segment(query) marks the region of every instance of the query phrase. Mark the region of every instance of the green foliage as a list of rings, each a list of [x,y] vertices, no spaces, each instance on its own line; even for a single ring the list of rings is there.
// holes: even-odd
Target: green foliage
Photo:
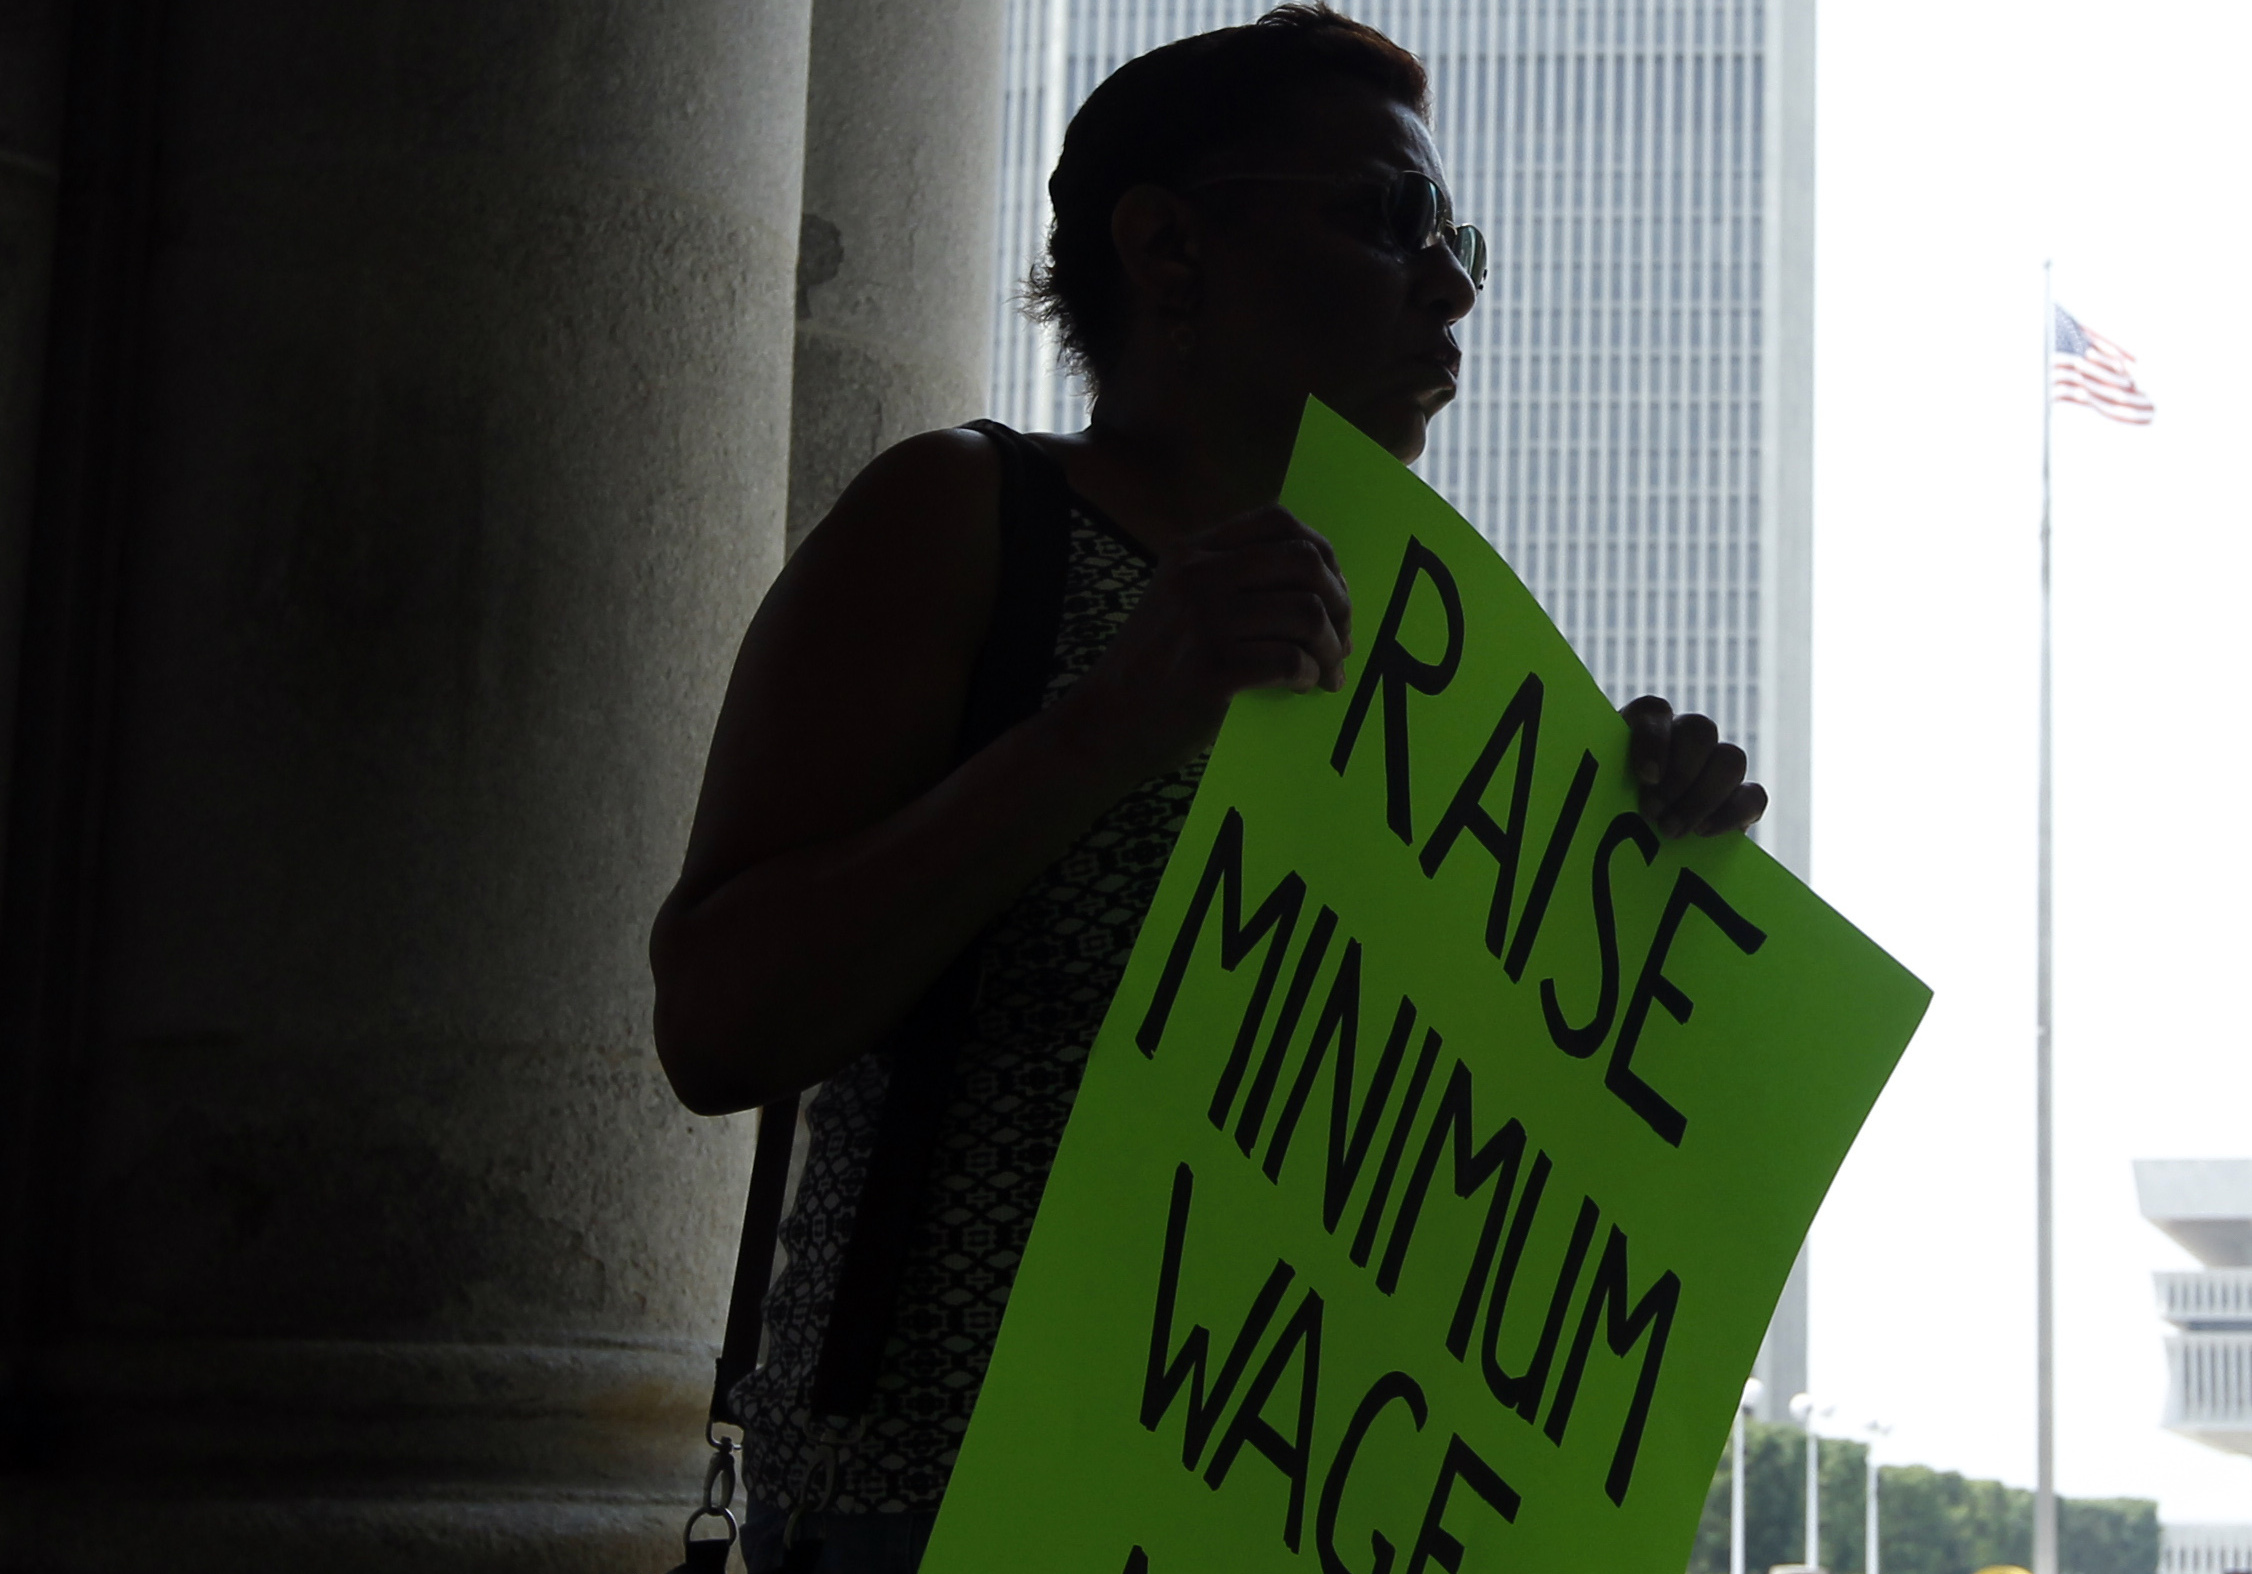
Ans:
[[[1917,1466],[1880,1468],[1881,1574],[1969,1574],[1994,1564],[2030,1565],[2033,1495],[2028,1491]],[[1751,1423],[1746,1428],[1746,1568],[1752,1574],[1803,1559],[1805,1438],[1797,1427]],[[2160,1549],[2156,1504],[2144,1500],[2064,1501],[2059,1510],[2060,1561],[2065,1574],[2155,1574]],[[1820,1451],[1822,1567],[1845,1574],[1864,1570],[1866,1446],[1825,1438]],[[1725,1453],[1716,1469],[1690,1562],[1688,1574],[1724,1574],[1729,1565],[1729,1469]]]
[[[2108,1499],[2059,1501],[2059,1541],[2063,1564],[2075,1574],[2129,1574],[2156,1569],[2161,1542],[2156,1503],[2147,1500]]]
[[[2032,1561],[2032,1494],[1996,1483],[1913,1466],[1882,1472],[1883,1561],[1888,1574],[1922,1574],[1922,1570],[1964,1574],[1994,1564],[2029,1566]],[[2155,1574],[2155,1556],[2149,1565],[2133,1574]],[[1901,1551],[1895,1552],[1896,1529]]]

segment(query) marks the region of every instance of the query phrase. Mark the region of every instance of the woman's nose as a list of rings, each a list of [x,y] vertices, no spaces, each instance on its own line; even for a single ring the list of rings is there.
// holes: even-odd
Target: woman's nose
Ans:
[[[1477,300],[1479,289],[1451,247],[1434,244],[1423,252],[1428,283],[1427,302],[1440,309],[1446,322],[1451,324],[1465,317]]]

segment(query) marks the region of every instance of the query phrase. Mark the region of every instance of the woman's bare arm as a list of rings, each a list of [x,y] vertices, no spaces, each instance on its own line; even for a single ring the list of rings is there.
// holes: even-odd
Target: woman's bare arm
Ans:
[[[992,611],[997,563],[998,461],[981,437],[934,432],[893,449],[864,472],[775,582],[745,638],[715,736],[682,878],[659,914],[652,935],[658,1052],[681,1099],[700,1113],[742,1108],[823,1079],[874,1045],[947,964],[1101,813],[1136,785],[1192,756],[1216,731],[1231,694],[1245,687],[1338,685],[1350,610],[1326,543],[1280,509],[1263,509],[1190,539],[1164,557],[1142,604],[1096,669],[1053,705],[950,772],[948,765],[973,663]]]

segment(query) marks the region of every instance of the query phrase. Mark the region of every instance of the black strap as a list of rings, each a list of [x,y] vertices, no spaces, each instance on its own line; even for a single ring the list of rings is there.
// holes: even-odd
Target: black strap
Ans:
[[[890,1071],[875,1144],[842,1263],[815,1378],[813,1407],[816,1417],[855,1417],[864,1413],[895,1317],[899,1276],[909,1246],[942,1115],[955,1094],[955,1056],[968,1031],[986,945],[982,936],[950,965],[879,1047]],[[1041,707],[1059,628],[1069,545],[1070,493],[1060,466],[1033,441],[996,422],[970,423],[993,443],[1001,464],[998,571],[993,616],[975,664],[953,755],[959,765]],[[712,1407],[713,1419],[732,1421],[727,1394],[754,1367],[798,1105],[795,1094],[761,1109],[758,1145]]]
[[[949,967],[894,1038],[907,1041],[890,1065],[876,1137],[840,1266],[812,1388],[811,1409],[815,1418],[848,1418],[862,1416],[871,1395],[879,1358],[894,1323],[900,1276],[912,1237],[942,1115],[956,1090],[955,1061],[973,1007],[982,945],[974,945]]]
[[[724,1336],[716,1370],[710,1417],[715,1422],[734,1422],[726,1401],[731,1389],[756,1365],[763,1310],[793,1147],[799,1098],[795,1092],[759,1107],[755,1151]]]
[[[1069,554],[1071,494],[1061,466],[1034,441],[996,422],[981,420],[970,424],[993,443],[1003,466],[999,513],[1000,547],[994,612],[975,667],[956,744],[955,762],[966,760],[1038,710],[1051,668],[1061,620],[1063,588]]]
[[[955,959],[882,1046],[890,1071],[876,1140],[839,1272],[811,1397],[815,1417],[858,1417],[867,1411],[882,1351],[895,1321],[900,1276],[912,1239],[942,1117],[957,1090],[956,1058],[969,1029],[986,946],[983,935]],[[1000,547],[994,612],[971,679],[954,753],[958,765],[1037,710],[1053,663],[1068,552],[1068,489],[1059,465],[1027,438],[995,422],[973,424],[994,443],[1002,464],[999,512]]]

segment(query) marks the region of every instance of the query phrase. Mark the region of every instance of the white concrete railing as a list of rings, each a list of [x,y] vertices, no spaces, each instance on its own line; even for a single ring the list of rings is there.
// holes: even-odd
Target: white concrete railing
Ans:
[[[2252,1267],[2207,1270],[2161,1272],[2154,1275],[2160,1314],[2167,1320],[2182,1325],[2240,1324],[2252,1330]]]
[[[2223,1428],[2252,1430],[2252,1331],[2217,1333],[2186,1332],[2166,1339],[2170,1381],[2164,1425],[2170,1428]]]
[[[2235,1574],[2252,1569],[2252,1525],[2232,1525],[2168,1524],[2161,1527],[2162,1545],[2158,1574]]]

